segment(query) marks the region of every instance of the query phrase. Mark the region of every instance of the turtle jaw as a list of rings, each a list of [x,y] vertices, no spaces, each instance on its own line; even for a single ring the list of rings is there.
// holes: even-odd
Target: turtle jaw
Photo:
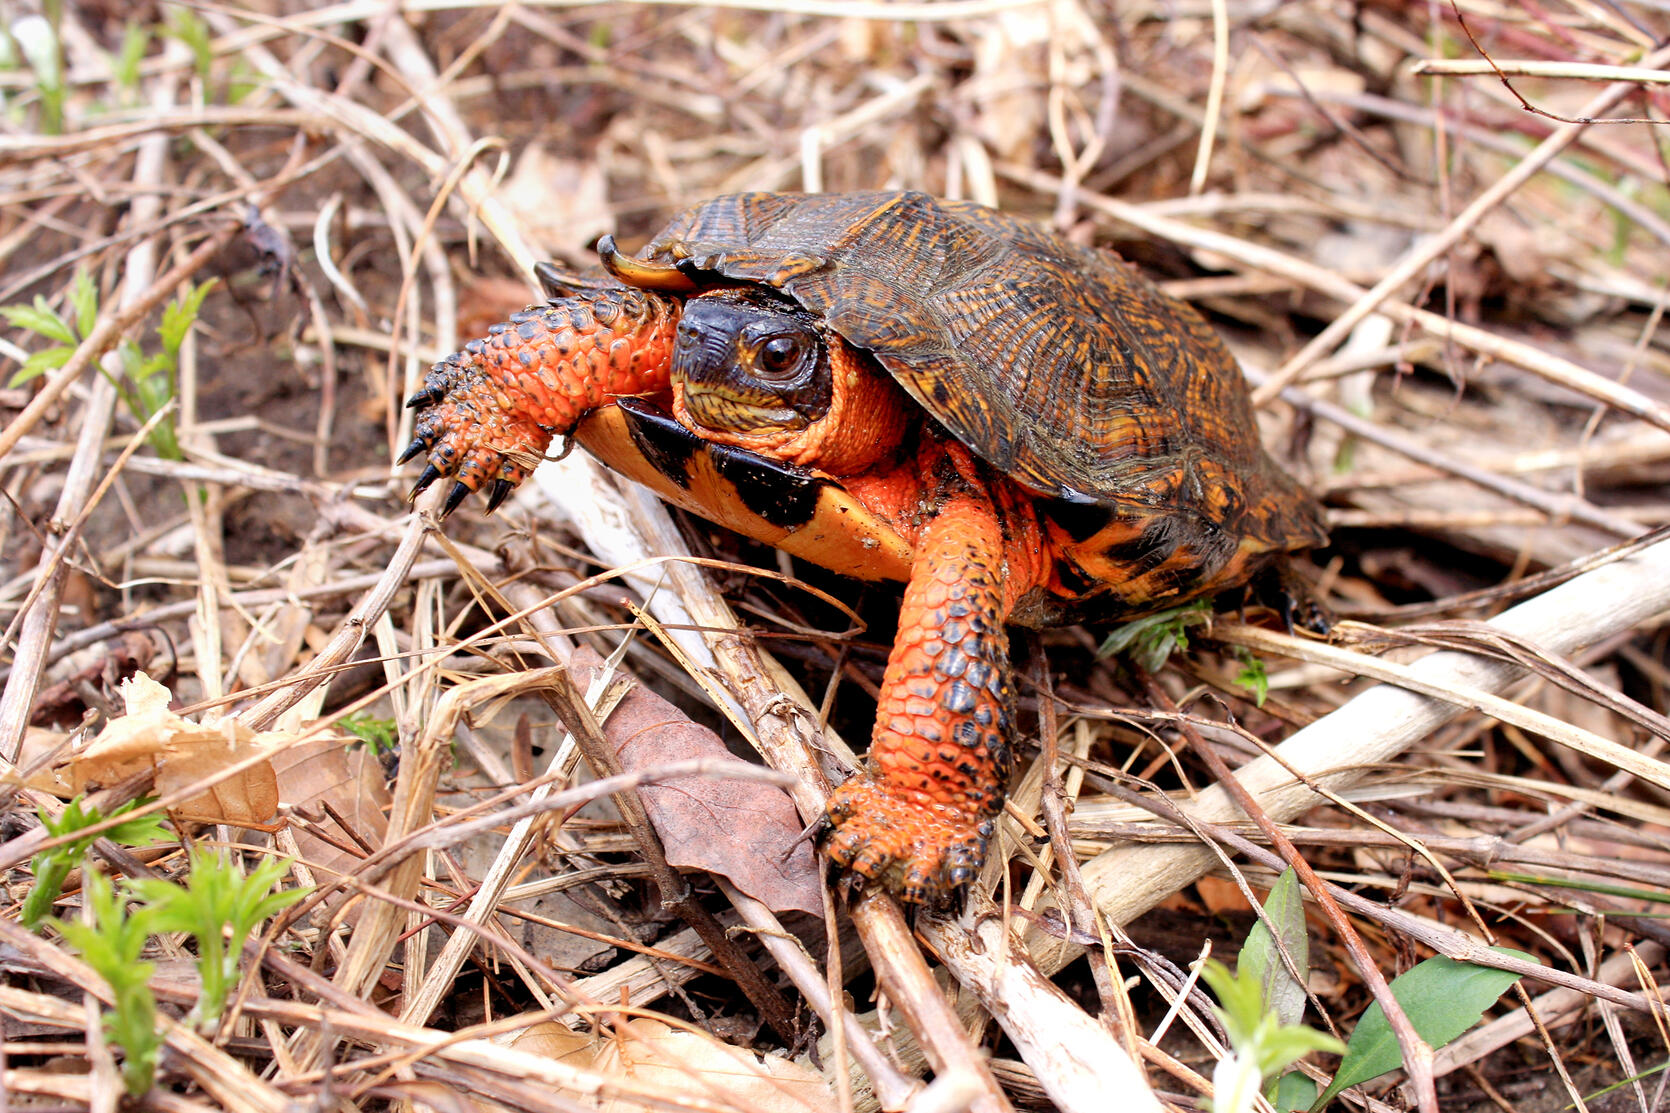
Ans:
[[[698,432],[717,434],[743,434],[783,430],[803,430],[815,420],[793,406],[777,404],[778,399],[730,390],[708,384],[685,382],[678,385],[678,391],[683,400],[683,407]]]

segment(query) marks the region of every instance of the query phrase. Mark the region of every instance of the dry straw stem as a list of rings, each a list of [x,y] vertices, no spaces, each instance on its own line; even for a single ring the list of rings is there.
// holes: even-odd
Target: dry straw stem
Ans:
[[[1337,710],[1295,733],[1268,755],[1238,768],[1237,776],[1276,821],[1290,820],[1324,801],[1295,778],[1289,767],[1337,792],[1358,781],[1368,768],[1396,757],[1464,710],[1464,705],[1383,684],[1365,691]],[[1490,623],[1554,654],[1568,656],[1597,641],[1653,620],[1670,608],[1670,540],[1590,571],[1496,617]],[[1213,868],[1218,859],[1204,846],[1117,846],[1085,864],[1083,872],[1103,914],[1116,923],[1126,923]],[[1498,694],[1524,674],[1518,667],[1470,654],[1442,650],[1418,661],[1407,669],[1413,679],[1452,691]],[[1182,808],[1190,816],[1215,824],[1234,822],[1240,815],[1222,788],[1205,789]],[[1080,949],[1035,931],[1031,947],[1042,968],[1053,973],[1075,957]]]
[[[1253,393],[1255,403],[1267,402],[1311,365],[1339,345],[1364,318],[1462,240],[1488,212],[1496,208],[1576,140],[1588,126],[1587,119],[1606,112],[1638,87],[1631,81],[1613,83],[1579,110],[1580,121],[1561,125],[1522,160],[1475,199],[1438,234],[1419,241],[1374,287],[1356,300]],[[1665,47],[1646,58],[1646,68],[1657,69],[1670,60],[1670,47]]]
[[[1622,82],[1637,84],[1670,84],[1670,73],[1658,68],[1563,61],[1512,59],[1475,60],[1471,59],[1439,60],[1426,59],[1412,62],[1409,72],[1419,75],[1475,76],[1490,75],[1529,76],[1553,79]]]
[[[1242,624],[1215,625],[1213,637],[1262,653],[1293,658],[1338,669],[1345,674],[1374,679],[1455,705],[1459,709],[1476,711],[1507,724],[1511,724],[1621,770],[1670,792],[1670,765],[1561,719],[1452,679],[1430,680],[1412,668],[1354,651]]]

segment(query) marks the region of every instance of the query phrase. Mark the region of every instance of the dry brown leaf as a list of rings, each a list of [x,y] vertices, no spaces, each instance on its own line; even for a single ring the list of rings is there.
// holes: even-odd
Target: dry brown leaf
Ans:
[[[568,1062],[575,1066],[589,1068],[597,1057],[598,1041],[594,1036],[574,1030],[556,1021],[545,1021],[515,1033],[504,1042],[510,1048],[557,1061]]]
[[[72,758],[70,782],[74,793],[86,792],[91,785],[109,785],[146,770],[154,772],[155,791],[162,796],[195,783],[280,742],[280,735],[260,734],[230,718],[210,724],[197,724],[169,710],[171,691],[142,672],[120,685],[128,713],[111,721],[84,751]],[[270,823],[277,815],[278,795],[274,770],[269,762],[258,762],[171,810],[177,817],[199,821],[254,825]]]
[[[271,759],[279,798],[286,811],[326,830],[338,844],[359,842],[374,848],[382,845],[388,822],[386,811],[392,798],[380,763],[368,747],[351,745],[351,740],[335,733],[306,739],[278,750]],[[295,835],[302,858],[327,882],[335,875],[354,871],[361,857],[309,832],[306,825],[297,825]]]
[[[497,191],[497,198],[519,218],[545,249],[579,257],[599,236],[614,230],[603,170],[595,161],[577,162],[552,155],[539,143],[531,143],[523,150],[507,182]]]
[[[705,776],[684,778],[643,787],[639,791],[671,865],[717,873],[777,912],[797,910],[820,916],[822,907],[818,867],[810,845],[799,837],[803,826],[788,794],[781,788],[756,781]],[[624,771],[633,772],[697,757],[744,762],[730,754],[714,732],[690,721],[680,710],[641,686],[634,686],[608,718],[604,730]],[[583,686],[602,661],[585,651],[574,658],[576,684]]]
[[[683,1092],[752,1113],[818,1113],[829,1108],[834,1096],[821,1074],[805,1064],[776,1055],[764,1056],[720,1042],[707,1035],[648,1018],[636,1018],[617,1028],[617,1035],[602,1039],[576,1033],[557,1023],[547,1022],[522,1031],[509,1041],[509,1046],[611,1076],[623,1076],[647,1088],[672,1093]],[[601,1102],[603,1113],[628,1113],[646,1106],[622,1098]]]
[[[608,1041],[595,1063],[604,1072],[620,1071],[642,1083],[671,1090],[692,1089],[705,1097],[737,1107],[771,1113],[820,1113],[828,1108],[834,1097],[820,1074],[799,1062],[774,1055],[762,1056],[653,1019],[637,1017],[626,1025],[628,1038]],[[636,1107],[625,1101],[605,1102],[604,1111],[624,1111]]]
[[[31,726],[26,728],[15,770],[27,774],[23,782],[30,788],[66,799],[74,794],[73,787],[66,776],[66,770],[59,759],[62,751],[69,743],[72,733]],[[17,773],[10,773],[3,779],[6,784],[13,783]]]

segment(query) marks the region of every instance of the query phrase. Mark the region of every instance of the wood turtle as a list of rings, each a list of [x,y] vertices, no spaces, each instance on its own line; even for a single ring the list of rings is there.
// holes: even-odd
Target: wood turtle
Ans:
[[[1077,246],[1044,228],[978,205],[909,192],[814,195],[751,193],[722,197],[684,211],[634,259],[601,242],[604,275],[581,279],[541,270],[549,302],[525,310],[435,366],[409,404],[422,410],[402,462],[426,452],[429,463],[413,494],[450,475],[446,511],[485,485],[491,511],[522,481],[556,436],[574,436],[603,461],[673,502],[746,535],[858,579],[904,581],[904,599],[865,768],[831,795],[823,846],[836,863],[914,903],[940,904],[978,872],[1010,779],[1013,712],[1006,623],[1034,626],[1149,613],[1242,584],[1280,555],[1325,541],[1318,507],[1261,449],[1243,378],[1223,342],[1193,309],[1161,293],[1116,254]]]

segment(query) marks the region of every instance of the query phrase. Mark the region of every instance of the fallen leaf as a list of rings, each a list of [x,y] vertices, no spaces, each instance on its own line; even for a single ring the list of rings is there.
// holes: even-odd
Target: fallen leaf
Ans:
[[[655,1092],[692,1094],[729,1107],[767,1113],[822,1113],[830,1107],[834,1096],[822,1075],[806,1064],[777,1055],[762,1055],[726,1044],[702,1033],[641,1016],[615,1028],[615,1032],[603,1037],[582,1035],[554,1022],[540,1023],[508,1038],[507,1046],[611,1077],[623,1077]],[[600,1104],[603,1113],[626,1113],[647,1108],[644,1104],[616,1097]]]
[[[207,725],[193,722],[169,710],[170,690],[141,672],[119,686],[128,713],[111,721],[86,749],[72,758],[70,779],[74,794],[88,791],[90,786],[114,784],[144,770],[153,772],[156,794],[166,795],[201,780],[275,745],[277,739],[271,735],[262,736],[230,717]],[[171,809],[173,816],[191,821],[262,825],[276,818],[278,801],[275,775],[270,762],[262,761],[219,782],[208,791]]]
[[[73,787],[67,777],[67,771],[60,760],[73,737],[73,733],[28,726],[25,730],[15,770],[25,773],[24,782],[30,788],[66,799],[74,795]],[[9,773],[2,782],[9,785],[16,783],[16,773]]]
[[[762,1055],[722,1043],[705,1035],[648,1018],[637,1018],[626,1024],[624,1038],[609,1041],[595,1062],[601,1071],[619,1070],[642,1083],[671,1090],[689,1090],[738,1108],[748,1108],[774,1113],[824,1113],[834,1098],[821,1074],[798,1062],[778,1055]],[[634,1104],[619,1100],[604,1103],[605,1113],[636,1108]]]
[[[741,890],[778,912],[797,910],[821,916],[822,906],[818,865],[809,842],[800,838],[803,825],[789,795],[782,788],[750,780],[700,775],[644,786],[639,791],[671,865],[723,875]],[[689,720],[678,708],[641,686],[633,686],[603,725],[623,770],[630,772],[695,758],[707,758],[747,764],[729,753],[714,732]],[[572,661],[575,683],[583,689],[602,660],[584,649]]]
[[[355,869],[363,857],[341,848],[336,843],[352,845],[357,841],[374,848],[382,846],[387,828],[387,809],[392,799],[382,765],[367,746],[351,744],[353,740],[335,732],[281,747],[271,757],[279,799],[286,812],[308,821],[295,827],[295,837],[302,857],[324,882]],[[308,832],[315,825],[331,836],[332,842]]]
[[[579,258],[599,236],[615,230],[603,170],[596,161],[573,161],[553,155],[538,143],[531,143],[523,150],[505,184],[496,192],[499,200],[512,211],[545,249]]]

